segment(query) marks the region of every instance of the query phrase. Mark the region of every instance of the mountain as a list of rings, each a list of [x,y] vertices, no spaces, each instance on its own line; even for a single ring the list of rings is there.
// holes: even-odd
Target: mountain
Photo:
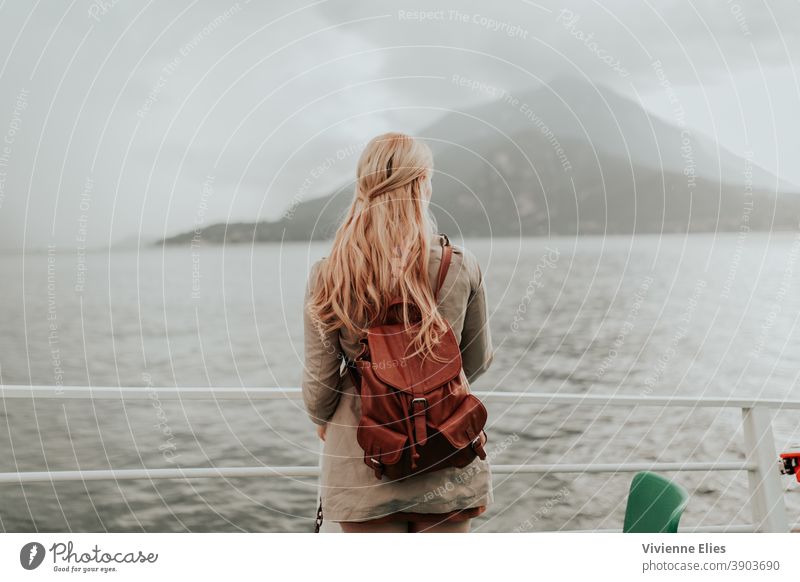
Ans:
[[[514,134],[523,126],[528,130],[539,130],[543,135],[551,132],[557,141],[572,140],[590,145],[599,153],[630,160],[634,166],[690,174],[732,185],[743,184],[746,169],[754,188],[790,192],[798,192],[797,186],[780,180],[768,171],[743,159],[718,144],[711,138],[684,125],[684,114],[679,102],[674,103],[674,119],[669,121],[651,113],[635,101],[605,86],[582,81],[571,77],[559,77],[544,86],[520,95],[506,94],[502,99],[473,108],[461,115],[446,115],[427,130],[433,136],[451,136],[456,143],[469,144],[475,137],[487,138],[502,132],[509,135]]]
[[[433,207],[440,230],[464,236],[513,236],[737,230],[745,221],[750,228],[759,230],[796,228],[800,217],[800,196],[793,185],[781,180],[755,164],[724,149],[708,137],[685,128],[677,108],[675,125],[648,112],[634,101],[605,87],[565,78],[519,96],[508,94],[499,100],[458,111],[450,111],[419,134],[433,147],[435,164]],[[210,243],[322,239],[330,238],[352,199],[352,186],[343,186],[329,196],[300,203],[277,222],[215,224],[202,230],[199,239]],[[194,231],[165,239],[165,243],[187,243],[195,235]]]

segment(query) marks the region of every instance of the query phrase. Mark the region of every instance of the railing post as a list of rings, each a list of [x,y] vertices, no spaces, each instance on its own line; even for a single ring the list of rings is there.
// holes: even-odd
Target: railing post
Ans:
[[[744,440],[748,462],[755,467],[748,471],[750,498],[755,529],[764,532],[788,532],[789,528],[782,486],[777,461],[777,456],[771,424],[771,411],[765,407],[742,408]]]

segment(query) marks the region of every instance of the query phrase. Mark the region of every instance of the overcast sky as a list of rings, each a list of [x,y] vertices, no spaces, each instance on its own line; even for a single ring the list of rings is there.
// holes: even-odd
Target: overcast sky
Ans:
[[[0,4],[0,244],[4,248],[40,247],[50,242],[69,247],[85,234],[92,246],[139,236],[148,239],[193,228],[194,224],[279,217],[292,202],[325,193],[352,175],[360,144],[386,130],[417,131],[449,108],[459,109],[487,97],[451,82],[456,73],[513,91],[523,91],[563,74],[607,84],[635,98],[666,119],[674,118],[674,106],[656,71],[664,72],[685,110],[688,124],[740,154],[752,149],[754,161],[792,183],[800,184],[800,72],[791,55],[800,55],[800,3],[792,1],[598,2],[328,2],[119,1],[52,3],[7,0]]]

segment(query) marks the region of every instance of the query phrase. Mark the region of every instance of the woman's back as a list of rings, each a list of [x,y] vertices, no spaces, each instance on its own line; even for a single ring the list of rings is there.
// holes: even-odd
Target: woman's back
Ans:
[[[475,256],[469,251],[457,245],[452,245],[453,250],[452,261],[440,293],[438,307],[450,325],[461,349],[463,366],[468,380],[472,381],[487,369],[491,363],[493,355],[488,324],[488,313],[481,269]],[[306,337],[313,332],[324,337],[320,342],[305,346],[312,352],[306,354],[306,361],[324,361],[324,352],[330,351],[333,346],[342,350],[346,357],[352,360],[360,349],[359,342],[363,335],[354,333],[346,328],[341,328],[338,334],[322,334],[306,311]],[[330,375],[335,371],[306,367],[303,382],[309,392],[317,392],[330,386]],[[438,236],[433,238],[430,246],[429,281],[434,282],[439,269],[442,253],[440,245],[436,244]],[[312,264],[306,298],[317,283],[317,276],[320,264],[327,259],[323,258]],[[324,419],[330,410],[317,410],[316,417]],[[339,373],[340,358],[335,373]],[[321,349],[323,353],[314,353]],[[363,326],[366,322],[358,322]]]

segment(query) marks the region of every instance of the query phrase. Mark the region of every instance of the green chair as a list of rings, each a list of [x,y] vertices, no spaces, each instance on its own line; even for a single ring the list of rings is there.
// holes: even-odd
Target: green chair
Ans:
[[[649,472],[640,472],[633,477],[628,498],[623,529],[623,533],[677,533],[679,521],[688,502],[689,495],[685,489],[673,482],[657,474]]]

